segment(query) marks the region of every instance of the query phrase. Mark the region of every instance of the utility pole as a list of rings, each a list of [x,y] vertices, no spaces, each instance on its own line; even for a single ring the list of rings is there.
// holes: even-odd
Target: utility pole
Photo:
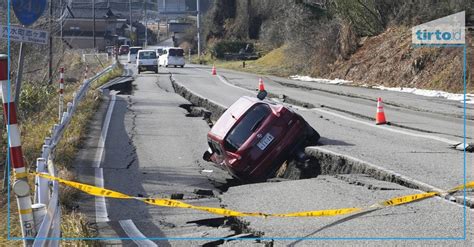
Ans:
[[[60,39],[61,48],[61,52],[65,51],[64,50],[63,33],[63,18],[62,20],[63,14],[63,10],[62,12],[63,6],[63,0],[60,0],[60,11],[59,15],[60,25],[60,35],[61,41]]]
[[[200,58],[201,52],[201,39],[200,35],[201,31],[200,24],[200,0],[197,0],[197,36],[198,54],[198,58]]]
[[[144,5],[144,10],[145,26],[145,37],[144,48],[148,47],[147,46],[147,40],[148,42],[147,37],[147,0],[144,0],[145,6]]]
[[[132,40],[133,25],[132,24],[132,4],[131,0],[129,0],[129,14],[130,30],[130,46],[132,46],[133,45]]]
[[[92,0],[93,16],[93,46],[95,50],[96,48],[96,24],[95,7],[95,0]]]
[[[48,83],[51,84],[52,82],[53,72],[52,68],[53,64],[53,37],[52,33],[53,13],[53,0],[50,0],[49,9],[49,34],[50,32],[49,39],[49,50],[48,73]]]
[[[161,0],[157,0],[157,9],[158,25],[158,35],[157,40],[159,44],[161,40],[161,38],[160,40],[161,30],[161,18],[160,14],[159,1]]]

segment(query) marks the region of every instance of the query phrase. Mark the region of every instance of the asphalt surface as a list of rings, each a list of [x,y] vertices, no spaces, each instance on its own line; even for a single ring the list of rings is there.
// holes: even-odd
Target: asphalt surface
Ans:
[[[345,96],[337,91],[337,86],[326,87],[323,91],[304,88],[282,87],[282,83],[273,83],[266,83],[266,90],[274,94],[284,94],[288,97],[315,105],[313,109],[299,109],[300,114],[322,135],[321,148],[345,155],[351,156],[414,179],[440,189],[447,189],[462,183],[464,178],[464,155],[462,151],[452,149],[449,142],[462,142],[463,129],[462,120],[458,117],[460,103],[448,102],[444,105],[442,100],[410,95],[404,95],[397,101],[397,93],[343,86],[343,91],[353,88],[364,97]],[[429,199],[440,203],[440,209],[427,204],[416,204],[422,208],[413,212],[429,212],[413,225],[408,232],[400,229],[405,225],[376,224],[381,229],[387,229],[387,232],[361,231],[357,228],[355,235],[353,227],[322,234],[314,234],[315,238],[322,237],[332,238],[340,236],[348,238],[367,237],[394,238],[419,238],[462,234],[462,208],[440,199]],[[186,69],[168,68],[176,80],[190,90],[223,106],[230,106],[239,96],[256,94],[251,90],[257,87],[258,76],[250,74],[217,69],[221,78],[211,75],[210,68],[196,65],[187,65]],[[309,185],[297,180],[294,191],[285,182],[276,190],[272,184],[258,185],[248,185],[248,188],[236,187],[223,195],[224,205],[235,205],[239,210],[250,211],[265,208],[271,210],[294,211],[299,209],[288,208],[281,205],[296,204],[311,204],[310,195],[301,197],[299,201],[291,197],[279,203],[271,199],[286,189],[291,196]],[[269,220],[267,224],[251,218],[249,227],[255,231],[265,232],[265,236],[302,237],[306,223],[293,232],[285,220]],[[378,127],[363,116],[369,116],[369,107],[374,115],[376,103],[368,98],[372,97],[376,99],[375,92],[389,99],[390,104],[386,109],[386,115],[401,119],[405,118],[411,120],[396,122],[402,127]],[[346,198],[364,193],[360,191],[337,189],[337,196],[332,196],[327,186],[318,187],[319,180],[315,178],[313,188],[321,195],[328,196],[330,200],[316,200],[318,207],[327,208],[341,207],[337,198]],[[472,153],[466,153],[466,176],[468,181],[472,180]],[[442,221],[437,214],[445,210],[451,211],[460,218],[450,217]],[[437,230],[426,226],[434,221],[444,222],[448,225]],[[468,141],[473,134],[468,121],[467,131]],[[418,102],[417,108],[404,107],[413,102]],[[393,194],[384,192],[380,197],[390,198]],[[380,221],[394,222],[398,221],[397,217]],[[368,202],[362,195],[363,200],[355,204],[360,205]],[[401,194],[413,193],[413,191],[405,190]],[[273,81],[286,79],[272,77]],[[467,232],[468,238],[472,237],[472,232]],[[435,106],[430,112],[425,110]]]
[[[200,117],[186,117],[187,111],[179,106],[190,103],[173,92],[165,91],[171,86],[167,74],[158,75],[143,73],[135,78],[133,95],[117,95],[108,130],[103,159],[99,168],[91,168],[90,164],[94,163],[98,137],[105,124],[107,105],[101,107],[92,125],[85,147],[81,150],[75,166],[79,173],[79,181],[94,184],[97,180],[94,170],[103,169],[104,187],[119,191],[131,196],[169,198],[174,194],[181,194],[185,202],[201,206],[220,207],[219,199],[213,196],[197,195],[194,190],[216,190],[207,177],[201,174],[201,170],[208,168],[199,166],[199,161],[206,146],[206,134],[210,127]],[[229,227],[219,227],[207,226],[206,220],[215,217],[203,212],[172,208],[154,207],[135,200],[126,200],[106,199],[106,212],[108,220],[98,223],[101,238],[133,238],[137,236],[126,232],[127,225],[133,224],[146,238],[171,238],[171,240],[152,240],[160,246],[168,246],[173,239],[177,241],[174,246],[200,245],[214,240],[199,240],[199,238],[220,238],[236,235]],[[80,208],[94,219],[98,210],[92,197],[84,195]],[[106,245],[147,245],[147,242],[115,239],[102,242]],[[183,238],[187,238],[184,245]],[[204,219],[204,223],[199,222]]]
[[[409,113],[411,120],[405,124],[414,123],[408,126],[417,128],[423,126],[439,133],[443,132],[442,128],[432,127],[433,122],[444,118],[448,120],[439,122],[447,129],[453,129],[453,133],[448,135],[426,133],[393,126],[377,126],[371,121],[346,113],[324,107],[317,107],[310,109],[302,109],[298,111],[322,136],[321,143],[323,148],[338,153],[351,156],[399,173],[441,189],[448,189],[463,183],[464,175],[464,155],[462,151],[453,149],[447,141],[455,143],[462,142],[462,138],[454,136],[463,133],[463,126],[455,123],[461,120],[454,117],[449,118],[442,114],[437,114],[435,119],[426,118],[426,114],[435,114],[415,111]],[[211,76],[210,70],[197,65],[187,65],[186,69],[174,68],[169,68],[175,79],[187,88],[201,95],[225,106],[229,106],[242,95],[256,95],[244,87],[256,88],[258,84],[258,77],[246,73],[222,71],[218,70],[219,75],[229,79],[223,81],[216,76]],[[328,98],[324,92],[300,89],[275,87],[271,82],[266,84],[266,91],[277,94],[282,91],[289,97],[317,105],[319,101],[326,106],[336,105],[349,111],[355,111],[365,108],[370,104],[371,114],[375,115],[376,103],[364,99],[340,96],[333,94]],[[473,180],[472,159],[472,153],[466,153],[466,175],[468,181]],[[389,122],[396,113],[388,107],[385,111]],[[467,125],[468,133],[472,133],[472,122],[471,125]],[[235,81],[242,82],[238,85],[244,88],[234,86]],[[389,94],[393,92],[380,91]],[[366,89],[372,93],[373,89]],[[458,126],[457,129],[451,126]]]
[[[305,180],[253,184],[232,187],[217,197],[196,195],[194,191],[198,189],[219,191],[213,186],[228,179],[224,173],[201,160],[202,152],[207,149],[206,136],[209,126],[199,117],[189,117],[181,105],[190,103],[173,92],[169,77],[170,72],[178,82],[198,93],[227,107],[242,95],[255,95],[255,93],[232,85],[236,85],[250,89],[257,85],[256,75],[218,70],[224,81],[210,74],[210,68],[186,64],[186,68],[160,68],[159,76],[148,72],[136,76],[132,95],[117,95],[105,143],[103,160],[98,168],[90,167],[96,160],[97,143],[103,127],[109,102],[104,102],[92,123],[87,140],[76,161],[80,181],[97,185],[97,169],[102,169],[104,187],[135,196],[169,197],[173,194],[182,194],[185,201],[192,204],[218,207],[223,206],[238,210],[274,213],[368,206],[392,197],[420,192],[396,184],[379,181],[361,174],[320,176]],[[240,230],[248,233],[247,237],[263,237],[257,241],[253,239],[228,241],[220,241],[212,238],[232,237],[236,233],[223,223],[221,217],[207,213],[183,209],[155,207],[131,200],[105,200],[108,220],[98,223],[100,237],[126,238],[136,236],[137,230],[144,237],[151,239],[105,241],[104,245],[148,246],[155,244],[162,246],[195,246],[204,244],[230,246],[261,246],[265,244],[309,246],[318,245],[380,245],[382,240],[389,245],[471,245],[473,232],[468,228],[464,242],[464,213],[466,213],[467,225],[471,225],[472,211],[440,198],[433,198],[407,205],[384,209],[351,217],[301,218],[243,218],[237,220]],[[359,89],[342,89],[365,97],[346,96],[326,92],[329,88],[323,85],[325,91],[286,87],[275,81],[285,79],[273,78],[266,84],[267,90],[275,94],[283,93],[289,97],[314,104],[319,109],[302,109],[298,110],[310,124],[322,134],[322,148],[364,160],[443,189],[448,189],[463,182],[463,153],[452,149],[445,142],[369,126],[369,121],[358,115],[374,115],[375,106],[370,93]],[[446,106],[434,108],[440,113],[421,111],[439,102],[429,102],[408,113],[394,111],[402,117],[412,118],[407,127],[420,128],[420,123],[433,114],[440,127],[433,127],[431,135],[456,141],[460,139],[455,127],[441,128],[451,118],[458,122],[457,112]],[[97,218],[98,205],[95,198],[84,194],[79,208],[93,220]],[[399,103],[394,95],[387,103],[402,105],[425,100],[416,97]],[[472,175],[472,155],[468,154],[468,173]],[[340,112],[339,108],[357,109],[356,114]],[[415,131],[388,126],[393,129],[419,134]],[[320,104],[334,107],[329,110]],[[410,242],[401,242],[405,238],[409,238]],[[454,113],[444,115],[442,111]],[[336,85],[332,90],[339,90]]]

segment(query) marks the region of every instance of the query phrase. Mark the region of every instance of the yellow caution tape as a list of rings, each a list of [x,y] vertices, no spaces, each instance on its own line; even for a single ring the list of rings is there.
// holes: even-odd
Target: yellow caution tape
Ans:
[[[91,195],[111,198],[126,199],[135,199],[151,205],[167,207],[194,209],[220,215],[239,217],[325,217],[350,214],[372,208],[379,209],[387,207],[397,206],[433,197],[443,193],[437,192],[431,192],[421,193],[398,197],[380,202],[369,207],[361,208],[347,208],[335,209],[312,211],[296,212],[280,214],[271,214],[259,212],[243,212],[222,208],[195,206],[181,201],[169,199],[157,198],[153,198],[133,197],[119,192],[81,183],[66,180],[45,174],[37,173],[31,173],[33,174],[48,179],[57,181],[65,185],[75,188]],[[472,181],[467,183],[446,191],[446,193],[453,193],[464,189],[465,188],[474,188],[474,181]]]
[[[29,175],[25,172],[16,172],[14,173],[15,179],[20,179],[25,178]]]
[[[98,187],[85,184],[66,180],[49,175],[46,174],[36,173],[35,174],[41,177],[46,178],[50,180],[54,180],[59,182],[65,185],[75,188],[91,195],[98,196],[113,198],[124,199],[133,199],[134,197],[114,191]]]
[[[321,210],[317,211],[297,212],[293,213],[279,214],[273,214],[270,216],[279,217],[321,217],[330,216],[343,215],[357,212],[363,210],[362,208],[343,208],[341,209]]]
[[[379,204],[386,207],[389,206],[396,206],[409,203],[412,202],[428,198],[441,194],[437,192],[429,192],[427,193],[422,193],[409,195],[400,197],[396,197],[382,202],[380,203]]]
[[[470,181],[472,182],[467,182],[464,186],[464,184],[453,188],[453,189],[446,191],[449,193],[451,193],[462,190],[463,190],[465,186],[466,190],[468,188],[474,188],[474,181]]]
[[[32,208],[28,208],[30,209],[19,209],[19,213],[22,214],[31,214],[32,212]]]

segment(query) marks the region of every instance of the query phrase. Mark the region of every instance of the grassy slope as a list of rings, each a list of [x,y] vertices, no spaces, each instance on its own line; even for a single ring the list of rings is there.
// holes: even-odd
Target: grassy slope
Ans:
[[[399,27],[390,29],[380,35],[366,39],[349,59],[345,60],[341,58],[331,65],[331,73],[321,75],[316,72],[310,76],[328,78],[339,78],[353,81],[357,85],[382,85],[392,87],[411,87],[442,90],[450,92],[462,92],[462,48],[415,48],[411,46],[411,34],[409,28]],[[262,74],[267,74],[285,77],[299,73],[294,65],[302,62],[293,60],[287,55],[290,51],[284,46],[270,52],[256,61],[246,61],[246,67],[242,68],[242,61],[225,61],[213,60],[208,57],[203,59],[206,64],[214,64],[219,67]],[[467,71],[473,70],[473,55],[472,37],[468,37],[468,58]],[[474,90],[471,73],[468,72],[467,83],[467,91],[473,94]]]
[[[203,62],[207,64],[213,64],[217,67],[249,72],[260,74],[270,74],[284,77],[291,75],[293,70],[291,64],[287,61],[285,52],[286,46],[281,47],[273,50],[264,56],[257,60],[251,61],[245,61],[245,67],[244,69],[242,61],[230,61],[214,60],[208,57],[203,58]]]
[[[122,74],[122,68],[120,67],[109,73],[93,84],[89,92],[80,104],[76,113],[62,139],[57,148],[57,152],[62,154],[55,159],[55,164],[58,168],[60,176],[70,179],[74,179],[74,175],[69,172],[68,169],[74,158],[87,129],[87,123],[92,117],[97,108],[100,103],[100,98],[95,89],[109,80]],[[52,126],[57,120],[57,95],[49,94],[49,102],[44,109],[33,116],[29,117],[21,126],[22,140],[22,147],[24,152],[26,163],[31,165],[39,155],[44,138],[49,135],[49,131]],[[62,228],[62,237],[94,237],[94,230],[89,225],[86,218],[81,214],[70,210],[71,201],[77,197],[77,191],[67,188],[61,187],[61,203],[63,207]],[[20,241],[7,241],[7,209],[8,207],[6,194],[2,194],[0,201],[0,246],[7,246],[21,245]],[[18,223],[16,201],[13,195],[11,195],[11,237],[21,237],[21,230]],[[66,85],[65,96],[65,102],[72,101],[72,94],[82,84],[77,82]],[[80,66],[73,71],[74,63],[70,63],[68,67],[71,73],[82,75],[82,66]],[[84,241],[68,242],[68,244],[79,245],[86,245]],[[88,241],[87,245],[92,244]]]

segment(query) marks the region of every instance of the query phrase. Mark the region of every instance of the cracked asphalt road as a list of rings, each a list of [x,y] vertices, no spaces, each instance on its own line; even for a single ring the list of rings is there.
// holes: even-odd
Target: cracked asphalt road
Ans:
[[[166,69],[160,69],[160,75],[144,73],[136,77],[134,94],[130,95],[118,95],[107,138],[103,164],[105,187],[136,196],[168,197],[175,193],[183,194],[185,201],[192,204],[218,207],[223,205],[233,209],[246,211],[283,212],[316,210],[334,208],[365,206],[396,196],[420,192],[397,185],[379,181],[362,175],[321,176],[305,180],[255,184],[232,187],[218,198],[212,197],[200,198],[194,193],[194,189],[215,190],[214,186],[205,175],[224,181],[224,174],[201,161],[202,152],[207,149],[206,134],[210,127],[200,117],[186,117],[187,111],[179,106],[190,103],[173,92]],[[260,246],[264,244],[311,246],[316,244],[333,245],[377,245],[381,243],[367,240],[375,237],[395,245],[401,242],[392,238],[408,237],[414,239],[428,237],[449,238],[461,238],[463,233],[463,207],[434,197],[423,202],[378,211],[356,217],[308,218],[243,218],[244,230],[264,238],[262,241],[248,240],[214,242],[200,238],[222,238],[236,234],[229,228],[209,224],[219,217],[207,213],[182,209],[155,207],[132,200],[106,200],[109,222],[98,224],[101,236],[126,238],[130,236],[121,223],[131,221],[142,234],[160,246],[194,246],[208,243],[226,246]],[[216,90],[209,98],[226,102],[240,96],[236,91],[227,95],[227,90],[219,91],[220,83],[209,79],[209,75],[186,68],[169,70],[195,88]],[[92,126],[86,146],[79,156],[77,168],[81,173],[79,177],[80,181],[93,183],[93,173],[87,165],[93,159],[89,153],[94,150],[94,141],[100,134],[101,116],[104,112],[104,105]],[[81,209],[94,219],[93,198],[85,194]],[[140,241],[118,240],[104,243],[130,246],[145,245]],[[468,243],[460,240],[447,241],[435,244],[452,245]],[[468,241],[472,242],[472,229],[467,230]],[[468,209],[467,214],[469,226],[472,216]],[[201,173],[202,169],[214,170],[212,173]],[[432,241],[418,242],[407,243],[432,244]],[[347,238],[341,242],[335,239],[340,237]]]

